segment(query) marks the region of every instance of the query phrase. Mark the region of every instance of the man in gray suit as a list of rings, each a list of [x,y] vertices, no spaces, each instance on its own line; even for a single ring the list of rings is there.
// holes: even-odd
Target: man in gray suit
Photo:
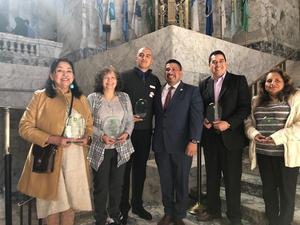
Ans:
[[[185,83],[181,81],[183,73],[181,63],[174,59],[169,59],[165,65],[165,78],[167,83],[163,86],[161,91],[156,96],[154,100],[155,128],[152,146],[160,177],[160,181],[165,215],[158,223],[158,225],[167,225],[172,223],[176,225],[184,225],[183,219],[186,215],[186,211],[188,204],[188,188],[189,174],[193,157],[197,152],[197,144],[200,140],[202,130],[203,108],[202,99],[198,88],[194,86]]]

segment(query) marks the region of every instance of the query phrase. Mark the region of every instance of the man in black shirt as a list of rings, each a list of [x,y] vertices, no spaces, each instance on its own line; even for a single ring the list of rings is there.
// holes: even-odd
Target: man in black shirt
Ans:
[[[122,83],[124,88],[123,91],[129,95],[133,108],[134,109],[137,101],[144,98],[147,102],[147,113],[145,118],[138,117],[134,111],[134,116],[135,126],[131,138],[135,151],[131,156],[131,160],[127,163],[124,178],[123,190],[120,208],[123,215],[123,224],[127,224],[128,213],[130,206],[129,200],[130,180],[130,173],[132,168],[132,192],[131,201],[132,213],[136,214],[140,217],[146,220],[152,220],[152,215],[144,209],[142,199],[145,177],[146,179],[146,165],[149,155],[151,142],[152,132],[153,104],[153,99],[161,87],[159,79],[153,74],[150,68],[153,61],[151,49],[144,47],[139,49],[136,56],[136,66],[132,69],[121,74]]]

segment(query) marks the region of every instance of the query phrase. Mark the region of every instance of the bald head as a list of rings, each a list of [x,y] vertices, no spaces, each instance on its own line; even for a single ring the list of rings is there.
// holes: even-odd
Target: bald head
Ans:
[[[151,66],[153,62],[152,51],[151,49],[147,47],[142,47],[144,48],[139,49],[136,56],[136,64],[138,68],[144,72],[145,72],[150,69],[150,65]]]

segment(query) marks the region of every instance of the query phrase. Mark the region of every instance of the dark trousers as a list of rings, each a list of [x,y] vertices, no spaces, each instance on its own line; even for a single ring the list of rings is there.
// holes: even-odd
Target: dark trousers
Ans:
[[[218,216],[222,215],[221,214],[221,207],[220,190],[222,173],[224,179],[226,199],[227,209],[227,216],[231,222],[239,222],[241,219],[240,199],[241,193],[241,187],[240,183],[242,171],[242,150],[235,149],[231,150],[226,148],[223,143],[222,136],[218,134],[210,135],[209,145],[208,143],[204,148],[205,161],[207,181],[207,209],[208,213]]]
[[[131,204],[133,208],[138,208],[142,207],[143,203],[142,199],[144,186],[144,182],[146,177],[146,167],[147,161],[149,157],[150,147],[151,143],[152,129],[146,130],[137,130],[135,129],[132,134],[131,139],[135,152],[131,155],[131,159],[126,163],[126,167],[124,177],[124,181],[120,209],[123,215],[127,215],[130,208],[129,198],[130,186],[130,174],[131,174],[132,183],[131,198]],[[132,175],[131,173],[132,169]]]
[[[122,187],[123,181],[123,177],[125,169],[125,165],[124,164],[117,168],[117,158],[118,154],[115,149],[106,149],[105,152],[104,159],[99,168],[98,171],[93,170],[93,177],[94,191],[93,193],[94,197],[94,201],[95,215],[96,225],[105,225],[107,217],[107,210],[111,218],[118,218],[120,212],[119,207],[121,196]],[[109,198],[108,207],[107,206],[107,196]]]
[[[262,181],[263,187],[263,199],[264,197],[266,215],[271,225],[290,225],[292,222],[294,214],[295,199],[297,180],[298,173],[299,171],[299,167],[291,168],[284,166],[284,157],[261,155],[263,154],[257,154],[257,160]]]
[[[162,194],[162,201],[164,208],[165,214],[170,216],[174,218],[178,218],[180,219],[185,217],[189,199],[188,197],[189,187],[188,189],[189,175],[192,161],[192,157],[190,157],[183,153],[178,153],[170,154],[164,151],[165,152],[161,152],[155,153],[155,158],[159,173],[160,177],[161,190]]]

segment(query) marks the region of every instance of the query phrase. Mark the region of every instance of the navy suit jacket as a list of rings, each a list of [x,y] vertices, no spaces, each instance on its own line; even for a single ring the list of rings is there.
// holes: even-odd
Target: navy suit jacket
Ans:
[[[238,150],[242,149],[247,144],[247,140],[244,131],[244,121],[250,113],[251,109],[250,105],[251,105],[250,93],[245,76],[237,75],[227,72],[224,80],[222,86],[219,96],[219,100],[218,102],[222,109],[221,121],[222,120],[229,122],[230,128],[225,131],[221,133],[223,142],[226,147],[231,150],[237,149]],[[206,112],[206,108],[210,103],[214,102],[214,82],[210,76],[200,83],[200,91],[203,99],[204,105],[204,109]],[[203,132],[202,141],[202,145],[207,148],[209,148],[209,143],[213,140],[212,135],[216,135],[215,129],[208,129],[204,128]]]
[[[190,139],[195,139],[200,141],[203,124],[203,106],[202,99],[200,95],[199,88],[185,83],[181,81],[174,93],[166,110],[164,110],[162,106],[161,95],[162,91],[158,92],[154,100],[155,127],[152,145],[153,152],[165,151],[169,153],[176,153],[185,152],[185,149]]]

